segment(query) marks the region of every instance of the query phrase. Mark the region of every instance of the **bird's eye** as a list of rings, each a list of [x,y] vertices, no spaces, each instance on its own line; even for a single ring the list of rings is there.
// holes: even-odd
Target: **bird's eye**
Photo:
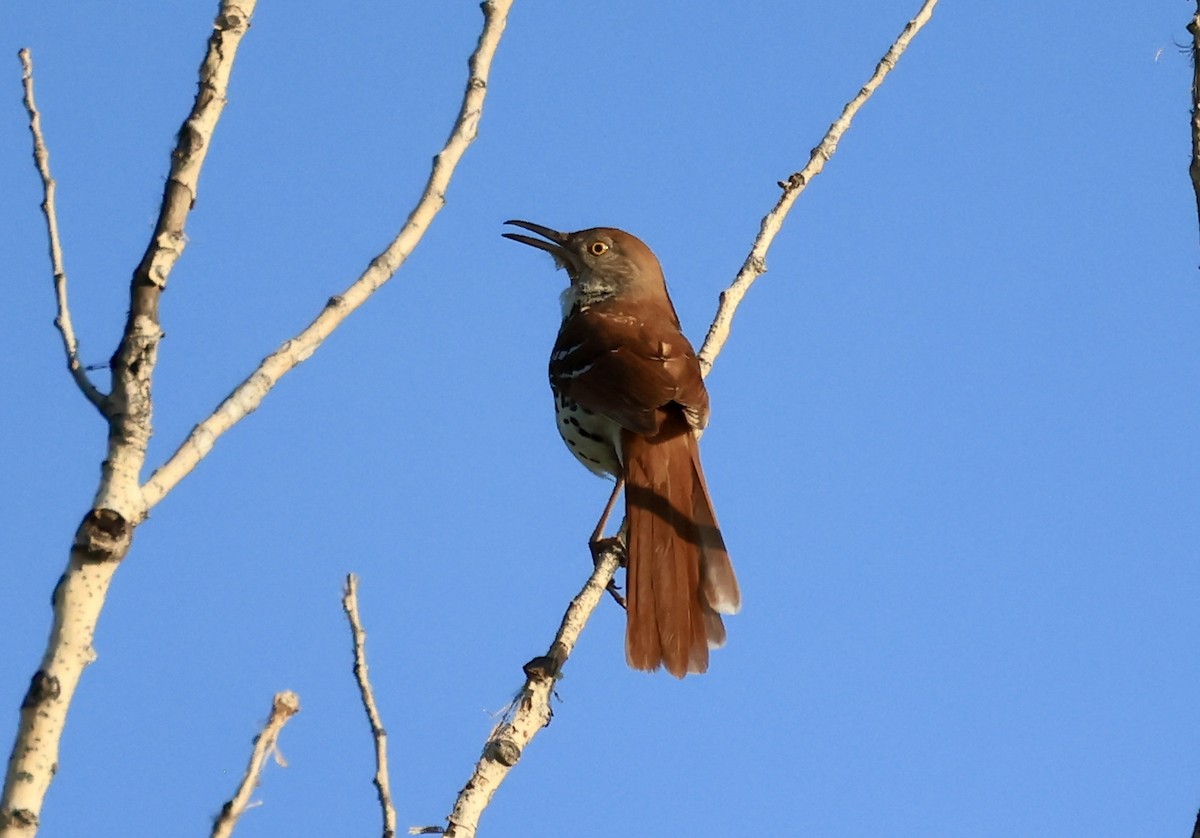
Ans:
[[[598,256],[602,255],[609,250],[609,245],[602,241],[597,240],[591,243],[588,248],[591,254]]]

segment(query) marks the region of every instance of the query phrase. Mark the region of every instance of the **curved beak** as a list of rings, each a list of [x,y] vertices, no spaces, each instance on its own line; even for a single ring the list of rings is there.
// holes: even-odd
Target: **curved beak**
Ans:
[[[566,267],[572,270],[576,268],[574,255],[566,246],[569,239],[569,234],[523,220],[509,220],[503,223],[520,227],[543,237],[544,240],[521,234],[508,232],[502,233],[503,237],[546,251],[552,255],[559,267]]]

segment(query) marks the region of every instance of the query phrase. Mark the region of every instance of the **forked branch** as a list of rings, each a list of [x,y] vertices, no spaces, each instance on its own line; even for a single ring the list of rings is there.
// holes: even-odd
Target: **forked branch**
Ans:
[[[395,239],[344,294],[330,300],[314,323],[265,360],[191,436],[143,487],[140,480],[152,431],[152,377],[162,334],[158,303],[173,267],[187,245],[184,224],[196,198],[199,174],[225,103],[229,77],[240,40],[248,29],[256,0],[222,0],[200,71],[200,85],[192,110],[179,132],[154,233],[131,280],[129,314],[120,344],[111,361],[112,393],[102,397],[78,367],[77,348],[66,309],[65,280],[53,207],[53,188],[32,96],[32,78],[26,53],[25,85],[39,172],[49,193],[51,244],[64,344],[81,389],[109,420],[108,444],[96,497],[77,533],[68,566],[54,593],[54,620],[46,653],[26,696],[0,802],[0,838],[35,835],[46,793],[56,768],[65,719],[83,670],[94,658],[92,637],[115,570],[130,548],[134,531],[151,509],[209,452],[216,438],[257,407],[278,379],[312,354],[328,334],[396,272],[416,246],[441,207],[454,169],[477,133],[491,64],[513,0],[486,0],[484,28],[470,62],[469,78],[458,117],[447,143],[435,160],[425,191]]]
[[[266,395],[281,378],[313,354],[323,341],[353,312],[398,271],[416,246],[445,202],[445,192],[463,154],[476,137],[486,95],[491,64],[506,23],[512,0],[487,0],[481,4],[485,19],[483,29],[469,64],[469,75],[460,110],[448,140],[436,157],[422,195],[393,241],[342,294],[331,298],[313,322],[269,356],[205,419],[199,423],[169,459],[156,470],[144,487],[147,509],[152,508],[211,451],[217,439],[259,406]]]
[[[199,90],[174,148],[158,222],[145,254],[131,280],[129,317],[112,364],[112,390],[100,406],[110,426],[100,480],[91,506],[76,531],[67,566],[52,595],[53,617],[45,652],[20,708],[19,722],[0,797],[0,838],[28,838],[37,832],[46,795],[56,771],[66,719],[84,669],[94,660],[93,637],[115,571],[130,549],[135,528],[146,516],[139,478],[152,432],[152,380],[162,331],[158,319],[158,298],[185,243],[184,225],[196,193],[199,173],[225,102],[225,93],[239,43],[247,30],[255,0],[222,0],[199,74]],[[60,306],[60,323],[69,357],[77,350],[65,316],[65,279],[55,223],[50,230]],[[40,122],[34,132],[35,156],[44,179],[49,175],[37,150]],[[26,63],[27,105],[32,105],[32,81]],[[75,376],[90,401],[96,404],[96,395]]]

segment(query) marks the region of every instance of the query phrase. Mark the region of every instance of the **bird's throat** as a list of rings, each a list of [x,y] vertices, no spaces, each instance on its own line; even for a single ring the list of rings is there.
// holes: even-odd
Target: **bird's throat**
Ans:
[[[616,297],[620,291],[620,287],[618,283],[606,281],[593,276],[574,280],[571,285],[562,292],[560,299],[562,310],[562,315],[565,319],[572,311],[578,308],[584,308]]]

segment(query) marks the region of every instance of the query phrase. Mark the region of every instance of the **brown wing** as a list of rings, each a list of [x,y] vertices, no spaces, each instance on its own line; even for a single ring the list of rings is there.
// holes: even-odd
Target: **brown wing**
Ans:
[[[694,350],[677,326],[674,314],[657,312],[644,318],[620,313],[600,303],[577,311],[564,321],[552,354],[549,371],[552,384],[566,397],[640,435],[657,434],[662,417],[659,409],[675,404],[682,408],[690,427],[703,428],[708,418],[708,397]]]

